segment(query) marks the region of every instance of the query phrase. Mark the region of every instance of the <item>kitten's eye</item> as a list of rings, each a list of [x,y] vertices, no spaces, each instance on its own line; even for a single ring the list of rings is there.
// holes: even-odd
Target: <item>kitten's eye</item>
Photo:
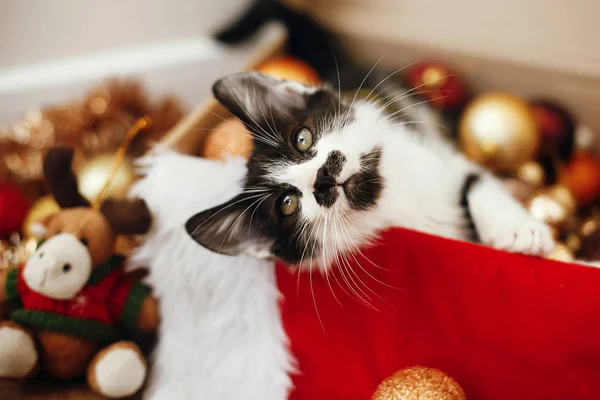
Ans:
[[[305,152],[309,150],[312,146],[313,142],[313,135],[311,131],[307,128],[302,128],[296,133],[294,141],[295,147],[301,152]]]
[[[292,194],[288,194],[284,196],[283,196],[281,200],[280,207],[281,211],[284,216],[289,216],[293,215],[296,211],[298,207],[298,198],[296,195]]]
[[[87,238],[83,237],[81,239],[80,237],[80,242],[85,246],[89,245],[88,244],[88,242]]]

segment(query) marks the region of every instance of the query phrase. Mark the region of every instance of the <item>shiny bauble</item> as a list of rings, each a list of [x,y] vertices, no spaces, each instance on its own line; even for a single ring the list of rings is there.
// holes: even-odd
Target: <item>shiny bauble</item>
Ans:
[[[18,186],[8,181],[0,181],[0,238],[6,238],[12,233],[19,230],[26,216],[31,204],[29,200]]]
[[[578,256],[586,260],[600,261],[600,217],[590,217],[582,223],[580,230],[581,246]]]
[[[289,56],[275,56],[266,61],[256,69],[259,72],[285,80],[290,80],[299,82],[307,85],[316,86],[320,85],[320,79],[316,71],[307,63],[299,59]]]
[[[540,139],[540,154],[552,158],[556,158],[564,160],[568,160],[572,154],[574,148],[575,136],[575,122],[568,111],[554,102],[543,100],[537,100],[532,102],[531,108],[539,129]]]
[[[422,95],[429,100],[434,107],[441,109],[447,109],[459,107],[466,102],[468,95],[468,91],[465,84],[453,70],[444,64],[437,62],[426,61],[417,64],[410,68],[407,75],[409,84],[414,90]]]
[[[253,139],[246,127],[240,120],[233,118],[219,123],[210,134],[206,138],[201,152],[201,156],[211,159],[223,160],[228,156],[239,156],[248,159],[254,149]]]
[[[518,168],[517,173],[518,178],[533,188],[539,188],[544,185],[545,179],[545,172],[543,166],[538,163],[533,161],[529,161],[524,164]]]
[[[35,201],[32,205],[23,222],[21,229],[26,238],[42,239],[42,236],[36,226],[36,225],[41,223],[43,224],[46,218],[56,213],[60,210],[59,206],[51,195],[44,195]]]
[[[586,125],[579,125],[575,130],[575,147],[577,151],[592,153],[600,156],[600,135],[595,132],[592,128]]]
[[[560,173],[560,182],[568,187],[572,192],[580,205],[584,206],[592,203],[596,200],[600,198],[600,158],[591,154],[578,151]]]
[[[106,182],[110,180],[114,162],[115,162],[115,154],[108,153],[102,155],[96,156],[75,166],[75,173],[77,177],[79,191],[88,201],[92,202],[96,200],[103,188]],[[135,171],[132,162],[126,158],[120,166],[116,174],[112,179],[105,197],[120,198],[126,197],[128,191],[135,179]]]
[[[373,396],[371,400],[466,400],[466,396],[460,385],[450,377],[438,369],[416,366],[398,371],[383,381],[379,386]]]
[[[514,95],[506,93],[488,93],[478,97],[467,106],[459,123],[459,139],[460,145],[467,157],[495,171],[502,172],[514,172],[524,163],[531,160],[536,156],[540,139],[536,121],[528,103],[522,99]]]
[[[574,262],[575,258],[572,252],[566,244],[562,243],[556,243],[555,247],[551,253],[547,258],[552,260],[564,262]]]
[[[577,208],[575,199],[570,191],[566,187],[559,185],[555,185],[541,190],[530,199],[527,205],[528,210],[534,217],[543,221],[549,225],[559,230],[567,225],[576,212]]]

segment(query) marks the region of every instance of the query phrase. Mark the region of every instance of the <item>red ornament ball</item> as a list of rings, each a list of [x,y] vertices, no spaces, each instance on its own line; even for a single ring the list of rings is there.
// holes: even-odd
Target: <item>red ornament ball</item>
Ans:
[[[570,161],[560,173],[560,182],[568,187],[576,199],[579,205],[583,206],[588,205],[600,198],[600,160],[597,156],[590,154],[581,152],[574,155]]]
[[[408,72],[408,81],[409,85],[429,100],[436,107],[440,109],[450,109],[459,107],[465,103],[468,97],[468,91],[465,85],[456,73],[444,64],[436,62],[421,62],[414,65]]]
[[[549,101],[540,100],[536,100],[531,103],[531,109],[538,126],[541,141],[540,154],[551,158],[558,157],[564,160],[569,159],[573,153],[575,132],[575,123],[569,112],[565,109],[557,104]]]
[[[30,207],[30,202],[20,188],[16,185],[8,181],[0,181],[0,237],[5,238],[15,231],[19,231],[23,221]]]

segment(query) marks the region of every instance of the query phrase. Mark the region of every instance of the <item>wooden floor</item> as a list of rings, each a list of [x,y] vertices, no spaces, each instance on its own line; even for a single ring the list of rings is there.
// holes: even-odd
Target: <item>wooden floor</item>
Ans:
[[[104,400],[105,398],[89,390],[84,380],[73,382],[62,382],[46,378],[36,378],[23,381],[16,381],[0,379],[0,399],[3,400]],[[128,400],[137,400],[141,399],[141,395],[136,395]]]

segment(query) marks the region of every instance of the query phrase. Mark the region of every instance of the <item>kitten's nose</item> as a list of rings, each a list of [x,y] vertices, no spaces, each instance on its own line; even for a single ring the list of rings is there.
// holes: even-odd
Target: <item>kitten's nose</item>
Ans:
[[[325,192],[336,185],[336,179],[330,174],[328,169],[326,166],[322,166],[317,172],[316,179],[314,183],[314,189],[317,193],[321,193]]]

